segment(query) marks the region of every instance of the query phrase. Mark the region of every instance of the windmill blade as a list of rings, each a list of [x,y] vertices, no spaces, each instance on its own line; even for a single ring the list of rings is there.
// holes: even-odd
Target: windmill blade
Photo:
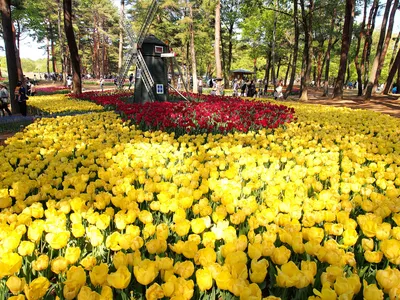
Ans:
[[[126,17],[125,12],[123,12],[121,17],[120,20],[121,27],[123,28],[128,38],[130,43],[133,44],[137,43],[137,37],[135,33],[133,31],[131,25],[129,21]]]
[[[131,49],[125,54],[123,66],[122,66],[118,76],[118,87],[122,88],[123,85],[127,74],[129,70],[132,65],[136,64],[137,60],[137,48],[135,47]]]
[[[148,68],[141,52],[139,50],[137,53],[137,67],[141,69],[141,77],[145,87],[147,91],[151,102],[155,102],[155,97],[153,93],[154,80],[153,79]]]
[[[148,10],[148,12],[140,30],[138,36],[137,43],[138,47],[140,47],[149,30],[149,28],[155,16],[156,12],[158,8],[159,0],[153,0]]]

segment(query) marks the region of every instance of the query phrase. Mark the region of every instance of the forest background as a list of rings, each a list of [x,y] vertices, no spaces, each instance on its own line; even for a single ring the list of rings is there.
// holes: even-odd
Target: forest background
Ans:
[[[394,63],[400,35],[398,18],[394,17],[399,8],[399,0],[380,1],[376,0],[296,0],[292,1],[272,0],[268,1],[254,0],[165,0],[160,3],[160,7],[149,32],[168,44],[176,54],[179,64],[191,74],[208,78],[218,76],[215,47],[216,39],[216,22],[220,22],[220,41],[219,46],[223,77],[226,84],[230,81],[230,69],[245,68],[255,72],[254,78],[274,84],[280,79],[287,85],[291,78],[305,86],[311,84],[321,87],[323,83],[333,85],[338,77],[346,32],[349,32],[343,83],[360,80],[364,89],[373,76],[372,83],[376,86],[387,79],[391,67]],[[133,1],[119,0],[72,0],[73,26],[81,64],[81,74],[90,74],[95,78],[107,75],[116,75],[122,62],[121,54],[119,50],[122,35],[119,23],[123,10],[134,31],[138,31],[146,15],[151,0]],[[10,2],[15,33],[17,54],[21,47],[21,40],[27,36],[44,45],[47,58],[37,60],[21,59],[23,73],[73,73],[64,30],[62,0],[0,0],[0,2]],[[6,57],[0,57],[2,75],[6,73]],[[377,71],[373,66],[377,57],[379,62]],[[123,49],[130,48],[125,41]],[[217,8],[220,14],[217,19]]]

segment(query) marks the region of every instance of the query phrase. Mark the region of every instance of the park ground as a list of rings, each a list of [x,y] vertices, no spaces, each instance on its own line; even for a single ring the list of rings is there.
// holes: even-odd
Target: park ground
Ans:
[[[343,99],[333,99],[330,97],[322,97],[322,89],[314,88],[309,88],[309,100],[305,103],[309,104],[326,105],[338,107],[346,107],[354,109],[361,109],[372,110],[381,113],[387,114],[400,119],[400,95],[381,95],[379,94],[372,97],[370,101],[366,101],[361,97],[357,97],[357,90],[353,89],[348,90],[344,90],[344,94]],[[15,128],[11,131],[6,131],[0,132],[0,145],[2,145],[6,139],[14,135],[16,130]],[[99,86],[96,84],[83,84],[84,91],[88,91],[99,90]],[[299,102],[298,96],[290,96],[287,101],[292,102]],[[44,83],[40,86],[58,86],[61,84]],[[115,86],[106,86],[103,90],[110,90],[115,89]],[[22,130],[23,126],[20,127]]]

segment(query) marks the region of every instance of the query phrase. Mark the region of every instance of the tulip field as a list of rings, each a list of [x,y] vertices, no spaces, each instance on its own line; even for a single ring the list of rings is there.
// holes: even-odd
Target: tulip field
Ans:
[[[22,300],[55,299],[101,300],[162,299],[236,299],[245,300],[268,299],[328,300],[335,299],[400,299],[400,119],[370,111],[267,100],[203,96],[195,102],[131,104],[125,101],[129,94],[87,92],[79,96],[59,94],[29,97],[29,109],[42,117],[7,140],[0,150],[0,299]]]

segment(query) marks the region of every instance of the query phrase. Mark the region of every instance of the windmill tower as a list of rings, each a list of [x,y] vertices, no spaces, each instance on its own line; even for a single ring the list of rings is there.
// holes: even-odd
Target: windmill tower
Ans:
[[[166,57],[171,57],[168,46],[164,43],[153,36],[147,36],[149,28],[155,16],[158,6],[159,0],[153,0],[149,7],[144,21],[138,34],[133,33],[130,23],[124,18],[121,20],[130,44],[129,50],[125,53],[124,62],[120,70],[118,78],[119,82],[119,87],[122,88],[124,81],[131,66],[136,66],[135,80],[134,99],[134,103],[141,103],[159,101],[167,101],[168,97],[168,70]]]

